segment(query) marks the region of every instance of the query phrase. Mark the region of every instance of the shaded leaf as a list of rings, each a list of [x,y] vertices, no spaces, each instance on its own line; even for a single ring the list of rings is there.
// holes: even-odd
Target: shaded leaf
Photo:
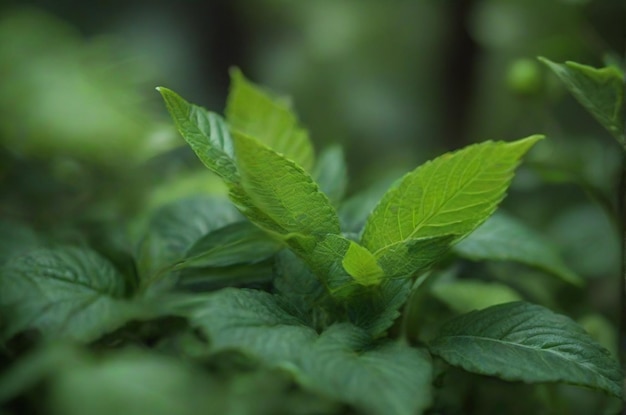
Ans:
[[[567,282],[577,285],[583,285],[581,277],[568,268],[562,261],[556,248],[540,234],[514,218],[499,211],[491,217],[481,226],[454,248],[455,252],[464,257],[474,260],[486,260],[515,261],[547,271]]]
[[[602,390],[616,397],[622,397],[622,375],[619,365],[611,356],[610,352],[599,345],[577,324],[568,317],[556,314],[540,306],[522,302],[514,302],[490,307],[454,318],[442,326],[439,335],[429,343],[430,351],[452,365],[459,366],[468,371],[481,374],[497,376],[505,380],[531,382],[563,382]]]
[[[218,115],[195,105],[189,103],[173,91],[163,87],[156,88],[161,94],[168,110],[174,121],[179,132],[187,142],[205,166],[228,182],[234,183],[238,181],[237,169],[233,159],[234,152],[231,138],[224,120]]]
[[[352,405],[366,414],[379,415],[408,415],[421,414],[431,403],[431,386],[432,370],[430,356],[425,350],[413,348],[403,344],[389,341],[373,344],[367,332],[348,324],[337,324],[324,331],[298,362],[307,385],[327,395]]]
[[[522,300],[519,294],[514,290],[506,285],[498,283],[472,280],[459,280],[455,281],[436,283],[431,288],[432,294],[439,300],[443,302],[451,309],[460,313],[465,313],[474,310],[478,310],[499,304]]]
[[[309,172],[314,165],[314,154],[313,147],[306,130],[301,127],[294,112],[286,105],[285,101],[272,96],[255,85],[244,77],[240,70],[234,68],[231,72],[231,86],[225,112],[227,121],[232,132],[239,132],[258,139],[270,148],[296,163]]]
[[[538,58],[551,69],[586,110],[590,112],[602,126],[608,130],[618,141],[622,146],[626,146],[624,107],[624,74],[616,67],[610,66],[599,69],[569,61],[562,64],[555,63],[545,58]]]
[[[338,204],[342,200],[345,193],[348,182],[347,169],[344,153],[342,149],[339,145],[334,145],[325,149],[319,156],[313,172],[313,176],[320,187],[321,191],[325,193],[334,204]]]
[[[7,326],[3,328],[1,338],[5,340],[26,329],[37,329],[47,338],[69,338],[82,341],[92,340],[120,326],[130,319],[139,316],[142,312],[138,304],[134,304],[124,299],[127,294],[123,278],[108,261],[95,252],[85,248],[67,247],[49,248],[41,248],[8,261],[0,269],[0,314],[8,317]]]

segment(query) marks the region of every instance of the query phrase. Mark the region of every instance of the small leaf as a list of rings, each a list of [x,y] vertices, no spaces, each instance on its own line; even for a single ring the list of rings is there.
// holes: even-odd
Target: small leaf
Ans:
[[[460,313],[466,313],[470,311],[483,309],[494,305],[522,300],[519,294],[511,288],[503,284],[497,283],[472,280],[458,280],[450,282],[441,282],[434,284],[431,288],[432,294],[439,300],[443,302],[451,309]]]
[[[278,153],[302,166],[305,170],[310,171],[314,163],[314,153],[312,144],[308,136],[308,132],[301,127],[296,116],[283,100],[276,98],[265,92],[244,77],[240,70],[234,68],[231,72],[231,87],[225,112],[227,120],[232,132],[239,132],[257,139]]]
[[[538,58],[551,69],[586,110],[590,112],[602,126],[606,128],[618,141],[622,146],[626,146],[624,107],[624,76],[618,68],[611,66],[599,69],[569,61],[562,64],[555,63],[545,58]]]
[[[110,263],[95,252],[85,248],[67,247],[49,248],[41,248],[7,261],[0,269],[0,314],[7,317],[7,324],[0,336],[3,341],[26,329],[37,329],[47,338],[67,338],[83,341],[94,340],[103,334],[116,328],[140,313],[139,306],[123,299],[126,295],[123,276],[119,275]]]
[[[461,239],[472,231],[489,217],[503,198],[521,157],[542,137],[532,136],[515,142],[486,142],[470,146],[456,152],[446,154],[426,163],[407,175],[386,193],[368,219],[362,237],[362,243],[382,263],[403,263],[412,245],[425,238],[441,237],[445,239],[430,241],[434,255],[440,255],[453,239]]]
[[[505,380],[531,382],[562,382],[602,390],[616,397],[622,397],[622,375],[619,365],[611,356],[610,352],[599,345],[577,324],[566,316],[556,314],[540,306],[522,302],[514,302],[490,307],[454,318],[442,326],[439,334],[429,345],[431,352],[453,365],[474,373],[497,376]]]
[[[556,248],[541,235],[514,218],[499,211],[489,219],[464,240],[455,246],[454,250],[461,256],[474,260],[486,260],[515,261],[547,271],[567,282],[579,286],[583,284],[581,277],[568,268],[562,261]]]
[[[255,263],[270,257],[282,247],[280,243],[269,237],[267,233],[247,221],[242,221],[229,224],[221,228],[212,231],[196,241],[187,252],[186,257],[177,269],[185,267],[222,267],[236,264]]]
[[[368,334],[354,326],[345,323],[334,325],[322,333],[312,346],[304,353],[299,362],[305,384],[329,396],[352,405],[364,413],[374,415],[408,415],[421,414],[431,403],[431,387],[432,369],[430,357],[426,351],[390,341],[373,344]]]
[[[349,247],[342,261],[343,268],[360,284],[366,286],[379,284],[384,276],[384,273],[374,257],[369,251],[355,242],[351,241]]]
[[[206,195],[182,199],[164,206],[156,211],[139,246],[138,259],[138,266],[141,279],[147,282],[165,268],[170,267],[185,257],[188,250],[198,241],[208,233],[227,224],[241,220],[241,216],[234,206],[226,199],[222,197],[214,197]]]
[[[224,120],[218,115],[195,105],[189,103],[173,91],[163,87],[156,88],[161,94],[165,102],[166,106],[180,133],[206,167],[230,183],[238,182],[238,176],[233,157],[234,152],[231,138]]]
[[[236,133],[234,135],[237,161],[241,176],[241,183],[248,202],[269,219],[272,223],[268,223],[254,215],[248,215],[252,221],[271,232],[279,233],[286,238],[300,237],[318,239],[329,233],[339,233],[340,229],[336,212],[325,195],[320,190],[309,174],[297,165],[251,137]],[[242,213],[247,214],[246,205]],[[235,201],[242,200],[235,197]]]
[[[342,148],[338,145],[334,145],[325,149],[321,154],[318,159],[313,172],[313,176],[323,192],[326,194],[333,203],[338,204],[342,200],[345,193],[348,181],[346,162]]]

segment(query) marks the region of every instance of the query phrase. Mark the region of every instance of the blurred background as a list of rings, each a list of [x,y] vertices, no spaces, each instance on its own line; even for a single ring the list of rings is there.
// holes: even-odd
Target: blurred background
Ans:
[[[382,177],[396,176],[443,152],[487,139],[512,140],[540,132],[550,137],[534,150],[525,167],[519,173],[504,206],[559,245],[568,264],[589,280],[589,290],[565,292],[529,282],[523,290],[535,301],[582,316],[589,310],[597,311],[614,326],[618,323],[619,240],[614,218],[608,212],[615,204],[620,158],[619,147],[567,93],[564,88],[535,58],[542,55],[554,61],[572,60],[594,66],[623,65],[625,8],[624,0],[490,0],[334,1],[232,0],[214,1],[116,0],[93,2],[64,0],[4,1],[0,7],[0,214],[6,225],[21,221],[66,241],[86,241],[123,265],[128,246],[125,234],[111,225],[129,222],[140,213],[188,193],[222,191],[219,183],[205,172],[174,130],[154,86],[161,85],[173,89],[192,102],[221,113],[228,90],[228,68],[238,66],[250,79],[291,97],[302,121],[309,129],[318,151],[335,142],[345,147],[353,193]]]

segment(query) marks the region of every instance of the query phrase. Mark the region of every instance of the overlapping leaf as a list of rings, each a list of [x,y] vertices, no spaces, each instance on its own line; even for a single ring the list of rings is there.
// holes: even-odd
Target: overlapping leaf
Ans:
[[[231,88],[229,93],[225,115],[231,130],[256,138],[275,151],[298,164],[305,170],[310,171],[314,164],[314,151],[307,131],[300,126],[295,114],[289,107],[284,100],[272,96],[246,79],[239,69],[232,69],[231,74]]]
[[[567,282],[576,285],[581,285],[584,281],[563,263],[556,248],[552,244],[539,234],[505,213],[500,212],[495,214],[464,240],[454,247],[455,251],[463,257],[475,260],[486,260],[515,261],[547,271]]]
[[[338,204],[342,200],[346,190],[348,182],[346,162],[342,148],[338,145],[334,145],[324,150],[318,158],[313,174],[313,176],[323,192],[326,194],[333,203]]]
[[[497,376],[506,380],[530,382],[563,382],[602,390],[617,397],[622,397],[622,375],[619,365],[611,356],[610,352],[599,345],[578,325],[568,317],[556,314],[540,306],[522,302],[514,302],[495,306],[457,317],[444,324],[438,335],[429,345],[431,351],[451,364],[475,373]]]
[[[572,94],[597,120],[603,126],[619,141],[622,146],[626,146],[624,106],[624,74],[616,67],[611,66],[602,68],[595,68],[570,61],[560,64],[551,61],[545,58],[538,58],[549,67],[565,85]]]
[[[125,300],[126,292],[123,278],[108,261],[95,252],[85,248],[67,247],[41,248],[7,261],[0,269],[0,314],[7,317],[6,325],[1,334],[3,341],[24,330],[30,329],[39,330],[45,338],[67,338],[84,341],[96,339],[103,334],[120,326],[130,319],[141,315],[142,311],[138,305]]]

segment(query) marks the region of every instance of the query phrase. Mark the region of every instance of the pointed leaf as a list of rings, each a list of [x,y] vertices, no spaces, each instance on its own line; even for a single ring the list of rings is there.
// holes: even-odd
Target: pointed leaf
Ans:
[[[187,142],[205,166],[228,182],[235,183],[239,180],[233,157],[234,152],[231,138],[224,120],[218,115],[195,105],[189,103],[173,91],[163,87],[156,88],[161,94],[168,110],[179,132]]]
[[[308,136],[308,132],[301,127],[294,112],[286,105],[285,101],[271,96],[248,80],[244,76],[238,69],[232,69],[231,74],[231,87],[225,112],[227,120],[232,132],[236,131],[255,138],[259,140],[272,149],[298,164],[308,171],[314,166],[314,153],[312,144]]]
[[[458,240],[471,232],[490,216],[504,196],[521,157],[542,137],[532,136],[515,142],[486,142],[470,146],[458,151],[446,154],[426,163],[407,175],[389,191],[385,195],[368,219],[362,237],[362,244],[373,253],[377,259],[397,251],[399,246],[412,244],[414,240],[429,237],[447,237],[454,234]]]
[[[346,162],[342,148],[338,145],[334,145],[325,149],[321,154],[318,159],[314,169],[313,176],[323,192],[326,194],[333,203],[337,204],[342,200],[345,193],[348,181]]]
[[[247,221],[243,221],[230,224],[210,232],[196,241],[186,253],[186,257],[177,268],[190,267],[222,267],[235,264],[254,263],[267,259],[282,248],[282,244],[269,237],[267,233]]]
[[[610,66],[599,69],[569,61],[562,64],[555,63],[545,58],[538,58],[551,69],[586,110],[590,112],[602,126],[606,128],[622,145],[626,147],[624,107],[624,74],[616,67]]]
[[[305,384],[329,396],[352,405],[364,413],[375,415],[410,415],[419,414],[431,404],[431,389],[432,369],[430,357],[427,352],[398,343],[389,341],[372,345],[371,339],[367,333],[349,324],[337,324],[324,331],[313,345],[300,359],[299,365],[304,375]]]
[[[346,253],[342,260],[342,267],[360,284],[366,286],[379,284],[384,276],[384,273],[374,257],[368,250],[353,241],[349,241],[350,244]]]
[[[250,204],[263,213],[272,223],[266,223],[253,216],[248,217],[258,225],[274,232],[279,232],[288,238],[297,233],[307,238],[318,238],[329,233],[339,233],[340,229],[336,212],[325,195],[321,192],[311,176],[294,163],[252,138],[235,132],[234,136],[237,161],[241,176],[242,187]]]
[[[463,241],[456,245],[454,249],[458,254],[466,258],[477,260],[515,261],[547,271],[567,282],[579,286],[583,284],[582,278],[571,270],[563,263],[555,246],[548,241],[541,235],[514,218],[501,212],[497,212]]]
[[[0,269],[0,314],[7,317],[6,326],[0,334],[0,340],[6,340],[26,329],[39,330],[45,338],[68,338],[83,341],[94,340],[103,334],[120,326],[140,311],[138,306],[123,299],[126,295],[124,279],[108,261],[95,252],[86,248],[66,247],[49,248],[41,248],[7,261]]]
[[[522,302],[514,302],[494,306],[457,317],[443,325],[439,334],[429,345],[431,351],[449,363],[475,373],[497,376],[505,380],[531,382],[562,382],[602,390],[617,397],[622,397],[622,375],[619,365],[611,356],[610,352],[599,345],[577,324],[566,316],[556,314],[540,306]]]

